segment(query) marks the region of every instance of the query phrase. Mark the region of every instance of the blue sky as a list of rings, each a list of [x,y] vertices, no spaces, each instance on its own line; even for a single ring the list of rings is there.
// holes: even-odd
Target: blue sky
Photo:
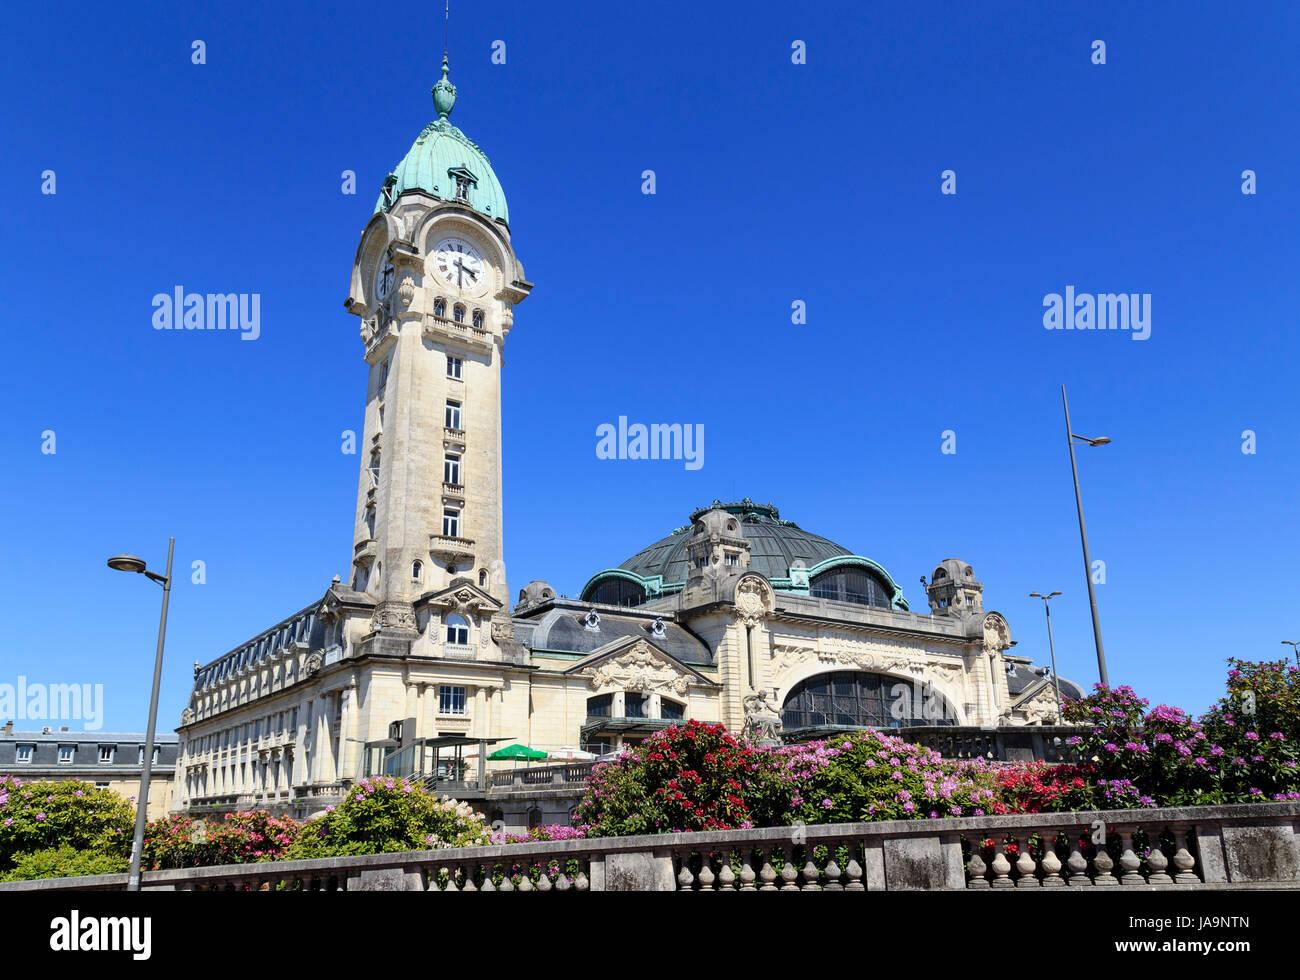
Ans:
[[[504,400],[506,563],[512,591],[538,577],[573,596],[592,572],[621,562],[716,497],[776,502],[784,517],[882,563],[923,610],[918,578],[952,555],[970,561],[1024,654],[1047,660],[1042,610],[1029,591],[1061,589],[1053,614],[1060,672],[1087,685],[1097,678],[1058,386],[1067,384],[1076,431],[1114,441],[1079,454],[1092,554],[1107,565],[1098,593],[1111,680],[1198,712],[1221,693],[1225,657],[1283,657],[1300,632],[1300,590],[1292,581],[1297,450],[1297,184],[1300,9],[1290,4],[816,4],[652,4],[453,4],[451,74],[461,93],[452,120],[486,150],[509,198],[514,244],[536,289],[518,311],[507,349]],[[176,724],[196,660],[206,662],[317,598],[348,567],[359,458],[339,452],[342,429],[361,429],[365,381],[357,323],[343,308],[354,250],[382,181],[429,119],[443,35],[434,3],[384,15],[349,4],[75,6],[25,3],[9,8],[0,186],[7,351],[0,388],[8,529],[0,586],[9,601],[1,680],[104,684],[106,730],[144,728],[159,596],[146,582],[106,570],[106,556],[132,550],[161,568],[169,534],[178,540],[161,723]],[[261,338],[153,331],[151,297],[174,289],[261,294]],[[1044,330],[1042,297],[1065,290],[1152,294],[1151,337]],[[595,428],[618,419],[704,424],[705,463],[597,460]],[[1257,172],[1258,194],[1241,194],[1242,170]],[[944,169],[956,171],[957,195],[939,193]],[[792,41],[806,41],[807,65],[791,64]],[[657,194],[641,194],[642,170],[656,171]],[[192,561],[206,562],[206,585],[188,581]],[[1106,41],[1106,65],[1090,63],[1093,40]],[[793,301],[807,303],[807,324],[791,324]],[[206,42],[206,65],[191,64],[193,40]],[[57,194],[40,193],[44,170],[55,170]],[[1242,430],[1256,431],[1257,453],[1242,453]],[[496,39],[506,41],[506,65],[489,61]],[[42,431],[56,432],[56,454],[41,453]],[[957,453],[940,453],[945,429],[956,432]],[[339,192],[350,168],[359,193]]]

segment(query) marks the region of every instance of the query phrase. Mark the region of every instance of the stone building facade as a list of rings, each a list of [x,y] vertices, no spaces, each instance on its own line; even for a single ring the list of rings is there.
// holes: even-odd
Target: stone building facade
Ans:
[[[87,732],[45,727],[39,731],[16,731],[11,721],[0,730],[0,775],[13,776],[25,781],[77,779],[134,800],[140,791],[146,736],[141,733]],[[177,736],[162,733],[155,737],[147,816],[149,820],[159,819],[174,808],[173,787],[178,751]]]
[[[176,802],[188,808],[278,804],[301,814],[323,807],[413,739],[475,739],[522,743],[541,750],[613,751],[675,721],[694,717],[739,731],[779,712],[788,738],[866,724],[1019,724],[1054,720],[1055,707],[1045,680],[1009,651],[1014,644],[1004,617],[983,607],[983,588],[969,565],[952,559],[939,563],[927,588],[930,610],[914,613],[890,574],[875,562],[784,520],[771,504],[716,502],[691,514],[688,523],[619,566],[599,571],[572,600],[539,579],[520,589],[512,610],[502,554],[501,395],[504,348],[519,305],[533,289],[514,250],[505,195],[483,151],[448,120],[457,96],[445,61],[433,94],[437,115],[386,180],[355,255],[346,309],[358,317],[368,381],[351,565],[347,582],[337,577],[320,598],[241,646],[195,669],[193,692],[181,718]]]

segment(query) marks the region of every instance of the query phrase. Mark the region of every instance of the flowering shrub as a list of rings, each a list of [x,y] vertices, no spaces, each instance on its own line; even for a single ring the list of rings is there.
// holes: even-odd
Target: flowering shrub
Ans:
[[[594,766],[575,823],[588,825],[587,836],[615,836],[653,833],[744,828],[769,822],[775,801],[781,794],[776,785],[780,769],[774,758],[728,733],[723,726],[691,720],[682,726],[671,726],[652,735],[636,747],[624,751],[615,761]]]
[[[491,835],[491,844],[498,844],[522,843],[539,841],[570,840],[583,839],[586,835],[586,828],[557,824],[534,827],[522,835],[502,832]]]
[[[274,816],[264,810],[228,813],[219,821],[197,822],[184,815],[175,815],[150,823],[146,829],[142,866],[147,870],[242,863],[282,859],[300,834],[301,824],[287,817]]]
[[[23,782],[16,777],[0,777],[0,873],[14,868],[20,854],[67,847],[95,854],[127,856],[130,852],[135,814],[129,802],[114,792],[75,780]]]
[[[981,815],[987,812],[999,812],[998,786],[994,771],[982,760],[971,762],[944,760],[935,751],[871,729],[828,740],[778,748],[771,753],[783,767],[782,774],[791,790],[782,818],[783,822],[826,823],[892,819],[911,819]]]
[[[0,880],[15,881],[49,878],[121,873],[128,871],[129,857],[118,854],[105,854],[79,850],[68,845],[18,855],[14,865],[8,872],[0,875]]]
[[[489,843],[489,831],[483,819],[467,803],[433,798],[421,787],[393,777],[362,778],[337,806],[329,807],[324,816],[305,825],[298,840],[284,857],[290,859],[470,846]]]
[[[1091,696],[1064,704],[1065,719],[1089,726],[1085,733],[1070,740],[1093,765],[1098,776],[1104,780],[1102,806],[1115,806],[1136,798],[1138,805],[1197,805],[1264,800],[1300,799],[1300,779],[1295,748],[1300,730],[1300,671],[1284,661],[1258,664],[1231,659],[1227,696],[1197,722],[1180,709],[1161,704],[1147,713],[1148,700],[1139,698],[1129,686],[1111,689],[1098,684]]]

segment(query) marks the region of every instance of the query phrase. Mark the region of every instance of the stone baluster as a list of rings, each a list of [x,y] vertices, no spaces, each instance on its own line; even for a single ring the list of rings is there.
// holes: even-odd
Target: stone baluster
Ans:
[[[1072,831],[1071,836],[1070,852],[1067,858],[1066,867],[1068,874],[1068,884],[1073,887],[1090,887],[1092,882],[1088,874],[1088,862],[1082,853],[1080,842],[1076,839],[1076,835]]]
[[[819,882],[820,874],[814,862],[814,848],[813,844],[806,844],[805,849],[806,862],[802,870],[803,884],[801,889],[810,891],[821,890]]]
[[[568,891],[573,887],[569,877],[565,871],[561,870],[556,879],[555,884],[556,891],[564,892]]]
[[[589,890],[590,884],[588,877],[583,869],[579,871],[574,881],[575,890],[581,892],[585,892]]]
[[[502,892],[512,892],[516,891],[516,887],[512,879],[509,871],[503,866],[503,878],[498,890]]]
[[[827,842],[828,858],[824,871],[826,878],[826,883],[823,890],[828,891],[844,891],[844,886],[841,881],[841,871],[836,860],[836,852],[839,846],[838,842]]]
[[[1148,874],[1148,883],[1154,885],[1167,885],[1172,884],[1173,880],[1167,872],[1169,860],[1162,850],[1159,832],[1153,829],[1148,832],[1148,844],[1150,852],[1147,856]]]
[[[548,892],[552,890],[554,886],[548,874],[548,868],[543,860],[543,865],[541,868],[536,888],[540,892]]]
[[[1115,863],[1104,844],[1097,844],[1093,864],[1095,872],[1094,886],[1103,887],[1115,886],[1119,884],[1119,880],[1113,874]]]
[[[718,888],[722,891],[731,891],[736,890],[736,875],[732,867],[732,850],[726,850],[721,853],[720,868],[718,875]]]
[[[1119,864],[1121,874],[1120,883],[1125,886],[1142,885],[1146,883],[1141,871],[1141,860],[1136,853],[1135,842],[1135,828],[1129,828],[1121,833],[1122,849]]]
[[[469,866],[466,866],[462,869],[463,873],[463,883],[460,889],[463,892],[475,892],[479,890],[475,885],[474,881],[473,868]]]
[[[531,892],[535,890],[527,871],[521,872],[520,880],[517,886],[518,892]]]
[[[866,891],[865,885],[862,880],[863,874],[862,865],[856,860],[860,845],[855,841],[851,841],[848,846],[849,854],[845,872],[847,879],[845,890],[850,891]]]
[[[991,888],[1009,888],[1015,886],[1010,877],[1011,865],[1004,852],[1004,845],[1000,842],[995,842],[995,853],[991,865],[994,877],[991,883]]]
[[[689,854],[684,854],[680,856],[681,867],[677,876],[678,888],[682,891],[692,891],[695,878],[689,868]]]
[[[1193,842],[1193,831],[1191,827],[1186,827],[1175,830],[1175,841],[1180,842],[1173,859],[1173,863],[1176,870],[1173,881],[1178,884],[1199,884],[1201,880],[1195,870],[1195,859],[1192,854]]]
[[[778,890],[775,882],[777,875],[771,863],[772,852],[770,846],[763,853],[763,862],[759,872],[759,878],[762,883],[758,890],[763,891],[774,891]]]
[[[752,850],[746,845],[741,851],[741,869],[739,875],[739,890],[746,891],[755,890],[756,875],[752,865]]]
[[[1031,844],[1027,836],[1025,841],[1021,846],[1019,855],[1015,863],[1019,876],[1016,880],[1016,887],[1039,887],[1040,884],[1036,875],[1036,863],[1032,855]]]
[[[791,847],[783,847],[781,850],[784,861],[781,873],[782,883],[781,890],[793,891],[798,889],[796,882],[798,871],[795,864],[795,849]]]
[[[701,854],[701,868],[698,877],[701,891],[713,891],[716,878],[716,876],[711,866],[711,856],[707,851]]]
[[[1044,887],[1063,887],[1067,884],[1062,874],[1062,864],[1056,852],[1057,832],[1054,828],[1040,832],[1044,850],[1043,856],[1040,862],[1044,875],[1040,884]]]
[[[986,878],[988,867],[982,857],[978,843],[972,846],[972,850],[968,865],[969,879],[967,883],[967,888],[978,889],[986,889],[990,887],[989,883]]]
[[[479,890],[482,892],[495,892],[497,889],[492,879],[493,868],[489,866],[484,868],[484,878]]]

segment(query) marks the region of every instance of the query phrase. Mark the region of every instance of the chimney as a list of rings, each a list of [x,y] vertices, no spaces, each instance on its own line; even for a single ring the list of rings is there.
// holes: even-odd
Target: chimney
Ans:
[[[67,732],[69,731],[69,727],[67,726],[61,726],[59,730],[61,732]]]
[[[14,728],[14,722],[11,720],[5,723],[3,731],[6,736],[13,734]]]

